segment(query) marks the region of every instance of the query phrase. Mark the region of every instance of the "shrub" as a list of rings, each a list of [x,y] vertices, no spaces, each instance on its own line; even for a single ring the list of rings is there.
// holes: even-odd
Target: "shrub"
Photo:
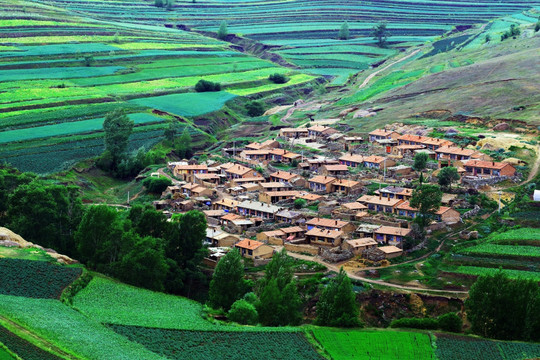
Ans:
[[[158,194],[163,192],[167,187],[172,185],[172,184],[171,180],[165,177],[147,177],[143,182],[143,186],[146,188],[147,192],[155,193]]]
[[[258,101],[251,101],[245,105],[247,111],[249,116],[254,117],[263,115],[264,111],[265,111],[262,102]]]
[[[455,313],[452,312],[439,316],[438,321],[438,325],[441,330],[452,332],[461,332],[463,323],[461,318]]]
[[[235,322],[242,324],[250,325],[254,325],[257,323],[258,315],[257,311],[254,305],[243,299],[241,299],[234,302],[228,314],[229,319]]]
[[[249,292],[244,295],[243,299],[251,304],[255,305],[257,303],[258,299],[258,297],[253,292]]]
[[[431,318],[403,318],[397,319],[392,321],[390,327],[395,328],[410,328],[430,330],[434,330],[438,328],[439,324],[437,319]]]
[[[276,74],[271,74],[268,79],[273,82],[277,84],[283,84],[289,81],[289,80],[285,75],[278,73],[274,73]]]
[[[211,92],[220,91],[222,86],[218,83],[216,83],[202,79],[195,85],[195,90],[198,92]]]
[[[307,203],[308,202],[304,199],[296,199],[294,202],[294,208],[296,209],[300,209],[305,207]]]

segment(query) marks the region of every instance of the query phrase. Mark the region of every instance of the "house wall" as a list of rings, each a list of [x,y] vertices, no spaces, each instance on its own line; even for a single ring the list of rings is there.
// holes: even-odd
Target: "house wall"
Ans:
[[[307,245],[286,244],[284,246],[287,251],[299,253],[308,253],[312,255],[318,255],[319,252],[319,248],[313,246]]]
[[[253,251],[254,256],[257,257],[264,258],[268,258],[272,257],[274,249],[271,246],[267,245],[262,245]]]
[[[441,220],[446,223],[455,223],[459,222],[461,217],[459,212],[453,209],[447,211],[441,216]]]

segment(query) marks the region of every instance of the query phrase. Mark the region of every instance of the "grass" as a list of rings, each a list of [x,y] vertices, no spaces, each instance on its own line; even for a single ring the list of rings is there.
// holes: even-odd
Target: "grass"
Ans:
[[[463,250],[464,253],[481,254],[489,254],[501,256],[524,257],[533,257],[537,258],[540,257],[540,247],[532,246],[501,245],[491,244],[482,244],[472,247]]]
[[[314,336],[333,360],[365,359],[392,360],[398,359],[403,360],[426,360],[435,358],[429,335],[424,333],[393,331],[361,330],[348,330],[325,328],[317,328],[312,331]]]
[[[81,358],[111,360],[130,360],[135,359],[162,360],[163,358],[156,354],[149,351],[141,345],[131,342],[99,323],[68,307],[57,300],[47,299],[35,299],[20,297],[0,295],[0,315],[10,319],[41,337],[53,343],[63,350]]]

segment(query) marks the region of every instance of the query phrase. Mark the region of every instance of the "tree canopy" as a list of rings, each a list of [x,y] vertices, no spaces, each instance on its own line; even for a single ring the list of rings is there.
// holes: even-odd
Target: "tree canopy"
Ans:
[[[350,32],[348,24],[346,20],[341,26],[340,30],[339,31],[338,38],[341,40],[348,40],[350,37]]]
[[[356,302],[356,295],[353,290],[352,284],[345,271],[341,268],[339,273],[335,278],[331,280],[321,293],[317,306],[317,324],[326,326],[343,327],[356,327],[362,325],[358,317],[359,313],[358,305]]]
[[[387,40],[391,33],[387,30],[387,26],[386,22],[382,22],[375,25],[372,29],[371,35],[375,41],[376,39],[377,41],[377,46],[383,48],[387,47]]]
[[[116,109],[106,115],[103,125],[103,128],[105,132],[105,151],[109,153],[112,159],[113,167],[116,168],[121,160],[125,158],[128,146],[128,141],[134,126],[134,122],[128,118],[123,109]]]
[[[421,153],[417,153],[414,157],[414,160],[413,169],[420,172],[424,170],[426,167],[428,159],[428,154],[424,152],[419,152]]]
[[[441,207],[442,192],[438,186],[434,185],[421,185],[414,190],[410,202],[411,207],[418,209],[418,214],[415,219],[422,228],[426,226],[435,213]]]
[[[210,283],[209,296],[210,305],[215,308],[222,308],[225,310],[229,310],[232,304],[246,293],[247,287],[244,278],[244,266],[239,250],[235,249],[228,252],[224,257],[219,260]]]
[[[456,167],[445,167],[440,170],[440,171],[437,177],[438,179],[438,184],[442,186],[444,188],[451,188],[452,182],[459,180],[460,178]]]
[[[217,34],[218,39],[223,40],[227,37],[228,33],[227,23],[224,19],[221,23],[218,31]]]

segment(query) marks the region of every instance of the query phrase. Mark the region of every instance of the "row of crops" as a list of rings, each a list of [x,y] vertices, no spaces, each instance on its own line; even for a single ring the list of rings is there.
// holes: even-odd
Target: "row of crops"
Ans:
[[[534,228],[522,228],[507,231],[503,233],[491,235],[480,243],[463,249],[456,254],[452,255],[446,263],[443,270],[448,273],[454,273],[469,276],[492,275],[501,268],[510,278],[525,278],[540,281],[540,266],[538,259],[540,256],[540,229]]]
[[[274,50],[289,61],[314,74],[320,74],[333,77],[333,84],[343,84],[349,75],[364,69],[387,58],[393,52],[381,53],[373,45],[375,41],[370,36],[371,27],[378,22],[387,21],[392,35],[389,42],[396,47],[405,47],[431,40],[458,25],[468,26],[515,13],[521,14],[517,21],[525,20],[530,16],[521,13],[535,6],[540,6],[540,1],[506,1],[490,0],[480,3],[468,0],[456,2],[452,1],[434,2],[401,0],[355,1],[345,3],[335,0],[324,0],[315,2],[307,0],[283,0],[263,2],[252,0],[233,2],[220,0],[200,2],[177,1],[170,11],[153,7],[150,1],[135,4],[131,1],[77,0],[53,0],[57,4],[93,16],[115,21],[138,23],[155,23],[166,16],[169,24],[182,24],[198,30],[216,32],[221,22],[227,20],[229,32],[243,35],[266,44],[282,48]],[[348,22],[352,39],[345,41],[337,40],[340,27],[344,20]],[[335,47],[344,48],[348,56]]]
[[[409,359],[468,360],[472,359],[481,360],[520,360],[538,358],[540,354],[540,344],[496,341],[469,337],[445,334],[429,334],[417,332],[388,331],[384,330],[376,331],[355,331],[318,328],[313,330],[314,337],[324,348],[329,356],[335,360],[357,359],[362,360],[382,360]]]
[[[130,152],[143,147],[147,149],[163,138],[163,130],[174,117],[150,113],[155,109],[186,117],[196,116],[219,110],[230,100],[238,96],[246,96],[309,82],[316,77],[298,73],[230,49],[227,43],[173,28],[116,21],[105,23],[65,16],[53,9],[0,0],[3,11],[0,17],[0,136],[0,162],[7,162],[22,170],[43,173],[59,171],[83,159],[103,153],[103,140],[102,125],[105,114],[117,108],[124,108],[136,125],[130,140]],[[215,140],[212,126],[197,127],[188,119],[178,124],[181,132],[186,125],[196,145]],[[221,83],[225,90],[217,93],[193,93],[194,84],[203,79]],[[272,73],[287,73],[291,80],[285,84],[273,84],[267,78]],[[109,11],[114,13],[116,4],[112,2],[101,9],[105,13]]]

